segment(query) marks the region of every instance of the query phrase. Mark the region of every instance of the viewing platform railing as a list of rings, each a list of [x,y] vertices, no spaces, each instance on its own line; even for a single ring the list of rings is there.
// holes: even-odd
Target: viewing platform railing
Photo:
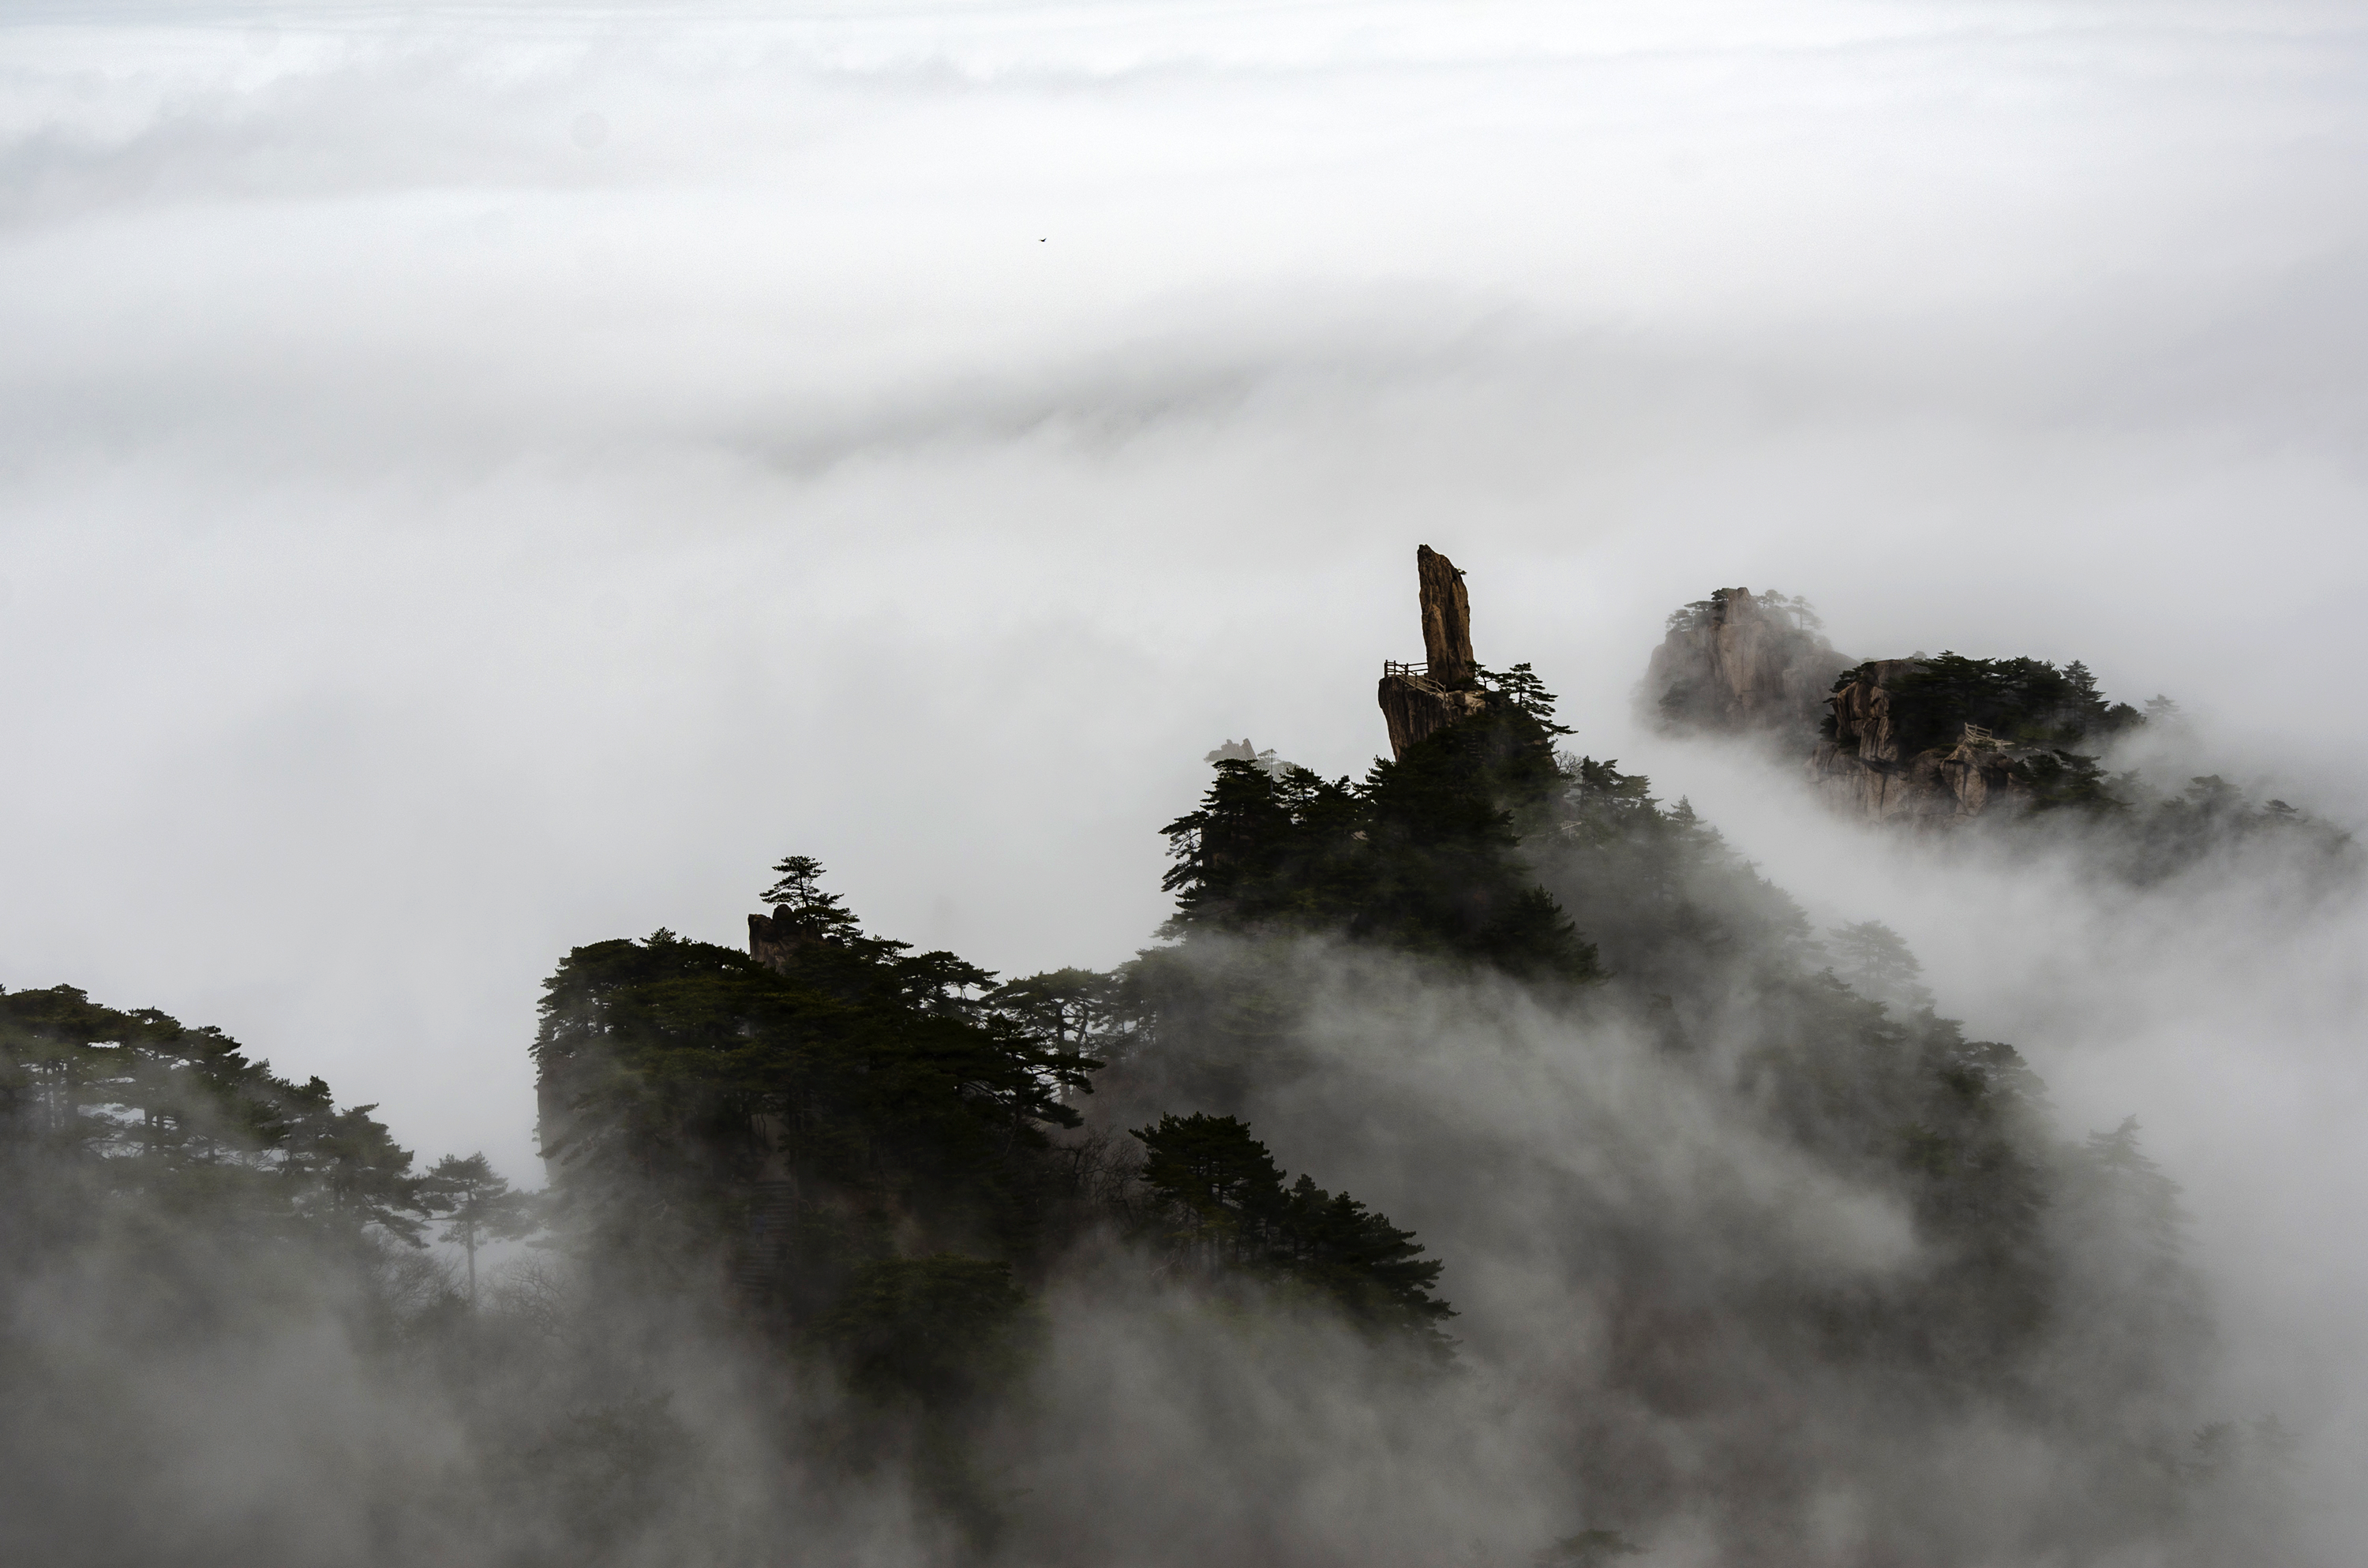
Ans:
[[[1406,663],[1384,661],[1384,678],[1395,676],[1422,676],[1428,674],[1428,661]]]

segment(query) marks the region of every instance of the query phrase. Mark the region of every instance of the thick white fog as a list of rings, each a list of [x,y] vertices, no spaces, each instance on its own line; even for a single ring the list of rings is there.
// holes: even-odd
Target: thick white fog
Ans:
[[[1535,663],[1586,749],[1693,801],[1820,921],[1885,919],[1917,946],[1943,1011],[2027,1050],[2073,1131],[2138,1114],[2196,1215],[2244,1412],[2276,1405],[2337,1458],[2368,1452],[2359,907],[2297,915],[2271,887],[2172,903],[1949,863],[1835,822],[1750,759],[1636,734],[1628,700],[1668,609],[1727,584],[1808,595],[1855,656],[1941,650],[2086,660],[2115,698],[2177,697],[2220,769],[2351,826],[2368,819],[2368,706],[2360,701],[2368,311],[2355,284],[2368,226],[2368,41],[2354,6],[2295,5],[1455,3],[797,7],[0,6],[0,978],[220,1024],[287,1074],[321,1074],[428,1155],[478,1148],[531,1176],[530,1039],[539,982],[571,945],[659,927],[731,943],[776,857],[815,854],[871,926],[1014,971],[1124,959],[1162,918],[1160,826],[1198,793],[1210,747],[1243,734],[1329,775],[1360,770],[1384,742],[1372,681],[1418,647],[1410,552],[1428,541],[1468,570],[1481,658]]]

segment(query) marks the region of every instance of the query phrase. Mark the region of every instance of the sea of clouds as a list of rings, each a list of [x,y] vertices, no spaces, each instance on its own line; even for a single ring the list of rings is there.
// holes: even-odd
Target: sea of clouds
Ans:
[[[484,1147],[516,1175],[532,1170],[529,1040],[539,979],[570,945],[660,926],[730,943],[775,857],[814,853],[872,926],[1014,971],[1123,960],[1161,918],[1159,826],[1195,795],[1208,748],[1241,733],[1329,774],[1360,770],[1384,742],[1369,683],[1417,647],[1410,551],[1428,541],[1468,570],[1483,661],[1535,663],[1587,749],[1684,792],[1822,921],[1886,919],[1916,944],[1944,1012],[2026,1048],[2073,1131],[2136,1113],[2187,1193],[2227,1325],[2236,1404],[2280,1409],[2333,1456],[2367,1452],[2360,913],[2241,879],[2175,898],[2098,891],[2067,871],[1941,859],[1837,824],[1751,759],[1634,733],[1627,699],[1668,608],[1728,584],[1808,595],[1843,650],[2084,657],[2114,697],[2177,696],[2209,765],[2351,825],[2368,817],[2359,640],[2368,314],[2358,295],[2368,44],[2353,7],[2304,4],[1565,4],[305,6],[0,4],[0,978],[222,1024],[286,1074],[320,1073],[429,1154]]]

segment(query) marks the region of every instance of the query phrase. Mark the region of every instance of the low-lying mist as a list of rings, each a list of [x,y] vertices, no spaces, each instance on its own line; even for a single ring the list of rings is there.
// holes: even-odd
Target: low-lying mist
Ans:
[[[2143,886],[2105,875],[2079,832],[1909,836],[1837,821],[1752,751],[1667,750],[1704,801],[1733,791],[1736,835],[1595,758],[1547,755],[1549,712],[1520,689],[1351,788],[1266,762],[1224,762],[1200,811],[1176,823],[1178,919],[1134,966],[1007,982],[865,935],[806,859],[785,860],[758,961],[666,934],[576,950],[552,981],[541,1042],[549,1229],[478,1293],[370,1215],[404,1192],[333,1158],[288,1210],[230,1202],[209,1181],[291,1180],[312,1144],[87,1105],[118,1141],[60,1158],[53,1114],[90,1075],[15,992],[7,1295],[7,1539],[42,1562],[723,1563],[771,1561],[1781,1564],[2340,1562],[2354,1520],[2335,1482],[2354,1454],[2350,1260],[2275,1256],[2338,1201],[2342,1163],[2276,1114],[2276,1081],[2318,1082],[2345,1029],[2343,954],[2362,926],[2356,863],[2242,845]],[[1450,1350],[1395,1324],[1381,1260],[1393,1226],[1432,1260]],[[1254,1193],[1261,1169],[1351,1194],[1382,1232],[1305,1230]],[[1180,1185],[1156,1134],[1193,1112],[1225,1121]],[[1523,827],[1517,840],[1458,812],[1479,788]],[[1576,947],[1520,892],[1531,877],[1577,924]],[[1755,864],[1736,843],[1793,838]]]
[[[2349,1210],[2368,1176],[2348,1131],[2368,1094],[2361,1064],[2362,979],[2355,956],[2368,941],[2368,911],[2348,874],[2330,881],[2324,855],[2267,845],[2207,860],[2160,884],[2134,888],[2066,845],[2046,852],[1965,839],[1905,837],[1835,819],[1795,777],[1718,747],[1640,737],[1634,755],[1664,780],[1677,781],[1825,926],[1879,917],[1913,946],[1941,1012],[1964,1017],[1972,1033],[2014,1041],[2047,1083],[2056,1121],[2069,1131],[2138,1118],[2147,1147],[2182,1184],[2192,1261],[2205,1279],[2219,1331],[2213,1373],[2225,1408],[2257,1415],[2273,1410],[2313,1437],[2312,1468],[2322,1480],[2343,1473],[2362,1450],[2368,1396],[2354,1370],[2368,1361],[2355,1303],[2368,1299],[2368,1262],[2345,1241]],[[2356,794],[2344,789],[2331,803],[2275,774],[2251,781],[2254,794],[2356,811]],[[2229,762],[2208,752],[2134,759],[2172,779]]]

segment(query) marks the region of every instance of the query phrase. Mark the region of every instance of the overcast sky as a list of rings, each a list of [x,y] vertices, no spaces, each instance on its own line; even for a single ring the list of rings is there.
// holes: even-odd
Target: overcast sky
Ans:
[[[1013,971],[1123,960],[1162,918],[1160,824],[1190,804],[1212,746],[1245,735],[1330,774],[1360,770],[1386,740],[1372,695],[1380,660],[1417,655],[1411,551],[1427,541],[1467,569],[1483,660],[1535,662],[1590,750],[1688,791],[1822,919],[1889,918],[1925,951],[1944,1009],[2030,1047],[2073,1122],[2142,1110],[2264,1323],[2368,1303],[2358,1248],[2313,1246],[2368,1193],[2355,1153],[2260,1176],[2265,1151],[2357,1142],[2358,923],[2251,945],[2054,917],[2029,887],[1926,870],[1815,815],[1763,774],[1631,733],[1626,703],[1668,608],[1730,583],[1809,595],[1844,650],[2085,657],[2114,696],[2176,695],[2235,772],[2357,824],[2368,767],[2362,640],[2368,40],[2357,6],[1818,4],[1360,4],[586,7],[0,4],[0,977],[220,1024],[293,1076],[320,1073],[428,1156],[480,1147],[531,1180],[530,1041],[539,982],[571,945],[661,927],[736,945],[771,859],[812,852],[871,926]]]

